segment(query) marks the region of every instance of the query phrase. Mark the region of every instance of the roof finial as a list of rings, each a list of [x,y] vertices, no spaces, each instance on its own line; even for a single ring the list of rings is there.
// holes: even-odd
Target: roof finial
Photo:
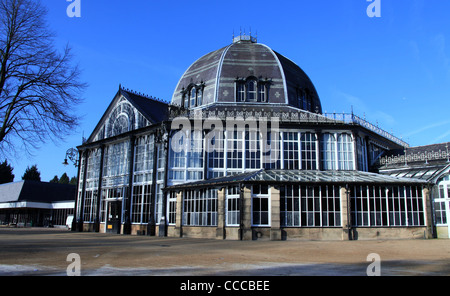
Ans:
[[[240,31],[239,36],[235,36],[234,31],[233,29],[233,43],[246,42],[257,43],[257,34],[256,32],[256,37],[253,37],[251,31],[251,26],[250,28],[249,35],[246,34],[246,30],[242,31],[242,27],[240,27]]]

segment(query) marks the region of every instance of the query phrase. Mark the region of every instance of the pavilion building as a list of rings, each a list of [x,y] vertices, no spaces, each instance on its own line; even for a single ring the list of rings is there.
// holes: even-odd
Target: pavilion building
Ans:
[[[240,240],[263,239],[327,239],[428,238],[433,236],[433,220],[431,194],[434,185],[427,179],[380,173],[380,159],[390,151],[402,151],[410,148],[404,141],[353,114],[324,114],[317,90],[305,72],[292,61],[253,38],[245,35],[234,38],[231,44],[203,56],[194,62],[181,77],[169,103],[120,87],[92,134],[78,149],[80,154],[79,179],[74,224],[76,230],[181,237],[197,237]]]

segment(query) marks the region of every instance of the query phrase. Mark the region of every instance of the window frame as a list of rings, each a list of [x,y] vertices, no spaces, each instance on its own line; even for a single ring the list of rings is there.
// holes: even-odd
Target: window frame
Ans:
[[[251,223],[252,227],[271,227],[271,191],[269,185],[253,185],[251,191]],[[267,223],[262,223],[266,220],[264,219],[267,214]]]

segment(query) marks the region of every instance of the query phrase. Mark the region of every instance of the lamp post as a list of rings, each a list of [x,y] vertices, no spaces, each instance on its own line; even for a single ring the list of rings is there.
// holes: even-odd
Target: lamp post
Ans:
[[[63,163],[61,163],[65,166],[69,165],[68,160],[69,159],[77,169],[78,166],[79,164],[78,154],[79,156],[78,150],[74,148],[71,148],[66,151],[66,155]],[[77,225],[76,212],[77,204],[77,198],[75,195],[74,218],[72,221],[71,231],[75,231],[78,229]]]
[[[66,166],[69,165],[68,160],[69,159],[73,163],[75,167],[78,167],[79,162],[78,157],[78,150],[74,148],[71,148],[66,151],[66,155],[63,163],[62,164]]]

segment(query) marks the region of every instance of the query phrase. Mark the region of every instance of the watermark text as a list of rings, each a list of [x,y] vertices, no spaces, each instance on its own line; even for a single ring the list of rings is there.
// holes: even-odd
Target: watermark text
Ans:
[[[81,0],[66,0],[67,2],[71,2],[68,6],[66,10],[66,12],[67,16],[71,18],[75,17],[80,18],[81,16]]]
[[[368,255],[366,260],[369,262],[371,262],[367,268],[366,272],[367,276],[380,276],[381,274],[381,259],[379,254],[375,253],[372,253]]]
[[[367,10],[366,12],[368,17],[373,18],[373,17],[377,17],[377,18],[381,17],[381,0],[367,0],[367,2],[371,2],[367,8]]]
[[[67,276],[80,276],[81,274],[81,259],[79,254],[75,253],[69,253],[66,259],[67,262],[71,262],[68,266],[66,270]]]

